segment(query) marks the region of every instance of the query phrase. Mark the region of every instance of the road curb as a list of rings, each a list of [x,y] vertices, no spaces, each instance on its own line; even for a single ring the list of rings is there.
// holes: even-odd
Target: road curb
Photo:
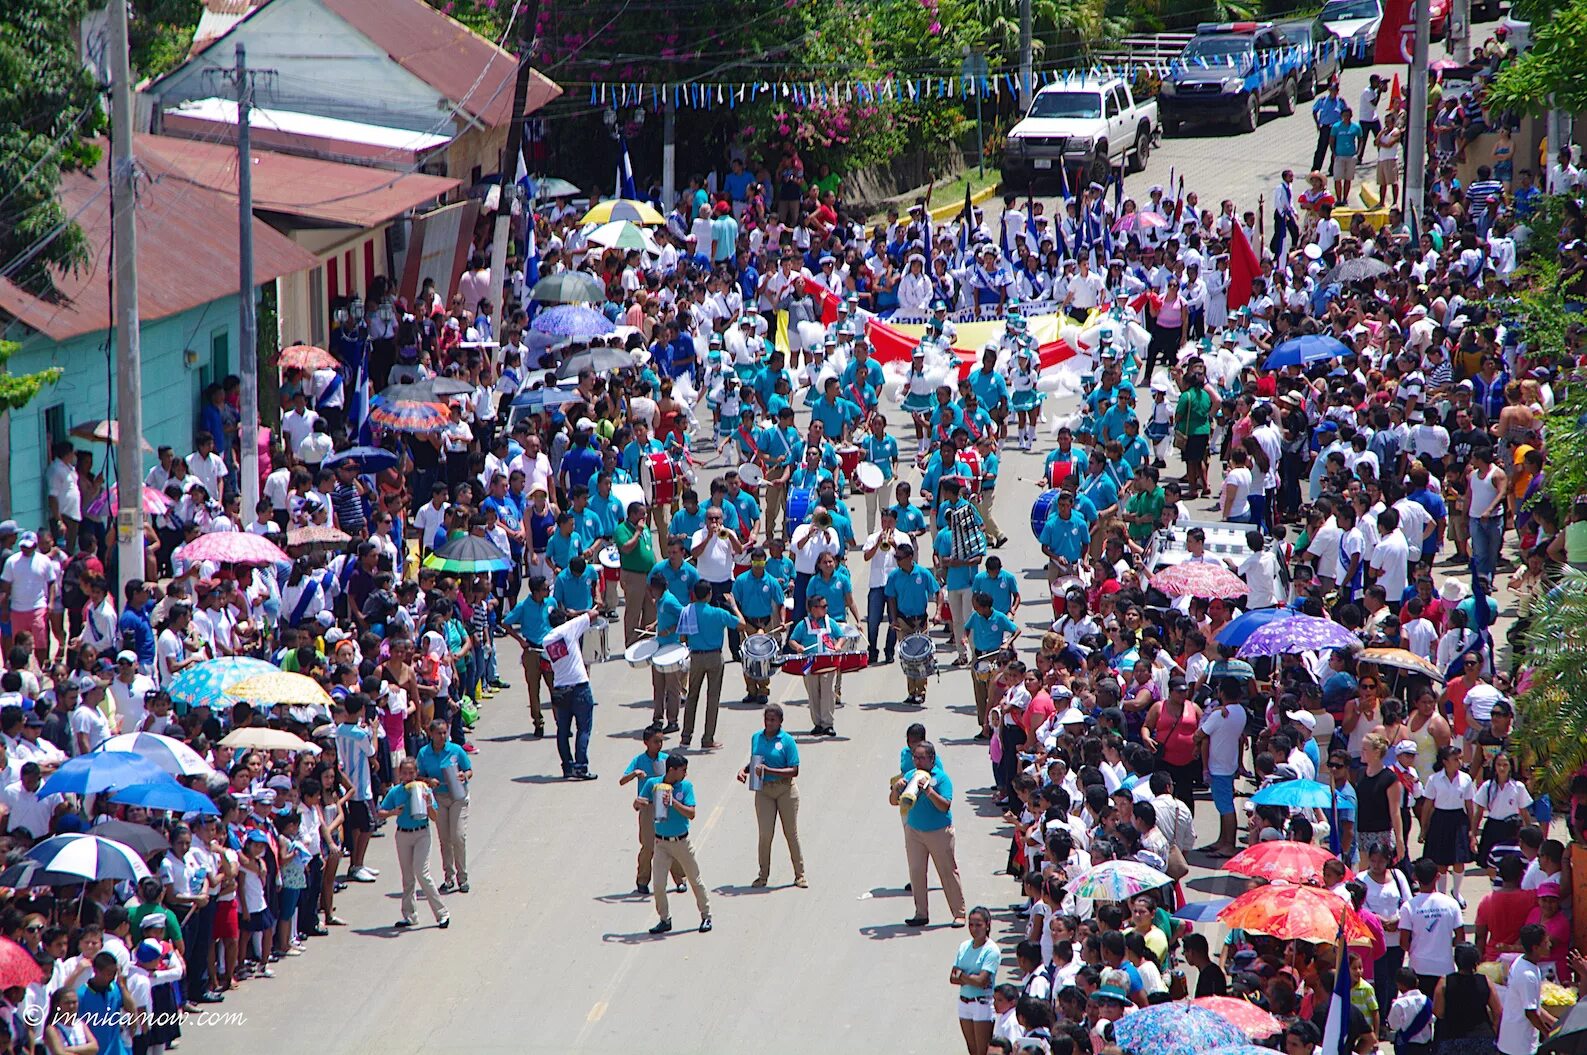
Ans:
[[[929,210],[929,215],[934,222],[954,217],[963,211],[962,201],[940,206]],[[972,206],[986,201],[995,196],[1000,185],[991,185],[973,193],[970,198]]]

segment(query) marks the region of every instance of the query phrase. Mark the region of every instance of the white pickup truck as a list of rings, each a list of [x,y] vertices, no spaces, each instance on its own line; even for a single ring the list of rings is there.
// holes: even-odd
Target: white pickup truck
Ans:
[[[1036,94],[1028,114],[1008,132],[1001,169],[1004,187],[1022,187],[1043,175],[1056,179],[1061,165],[1074,193],[1079,193],[1074,180],[1107,182],[1108,168],[1116,162],[1132,165],[1130,171],[1144,171],[1151,150],[1161,135],[1156,101],[1136,101],[1129,85],[1122,79],[1085,77],[1043,88]]]

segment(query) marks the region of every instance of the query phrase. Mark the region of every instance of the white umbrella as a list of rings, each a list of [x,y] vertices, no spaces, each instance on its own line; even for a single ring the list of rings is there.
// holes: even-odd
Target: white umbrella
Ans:
[[[132,848],[111,840],[91,835],[65,834],[48,839],[29,850],[25,858],[39,864],[44,869],[59,876],[74,876],[86,881],[113,879],[132,881],[151,875],[148,868]]]
[[[164,735],[147,732],[138,732],[114,736],[102,743],[97,750],[126,751],[138,754],[153,762],[164,771],[176,777],[200,775],[208,775],[214,772],[213,768],[186,743]]]

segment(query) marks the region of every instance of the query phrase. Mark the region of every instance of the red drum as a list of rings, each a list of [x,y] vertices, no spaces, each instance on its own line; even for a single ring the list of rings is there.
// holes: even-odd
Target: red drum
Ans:
[[[845,445],[837,448],[836,453],[839,461],[842,474],[851,480],[862,459],[862,451],[860,447],[853,445]]]
[[[981,479],[981,464],[979,452],[974,449],[966,449],[959,452],[953,469],[944,476],[945,479],[958,479],[967,493],[972,496],[979,494]]]
[[[1072,462],[1056,461],[1048,465],[1047,474],[1048,486],[1052,488],[1059,488],[1072,471],[1074,466]]]
[[[663,505],[670,504],[675,498],[679,476],[678,468],[670,455],[664,452],[652,452],[643,456],[640,463],[640,481],[648,495],[651,504]]]
[[[867,653],[861,651],[819,653],[806,657],[797,657],[785,661],[781,668],[784,673],[800,675],[807,674],[817,674],[833,672],[844,673],[865,669],[868,665]]]

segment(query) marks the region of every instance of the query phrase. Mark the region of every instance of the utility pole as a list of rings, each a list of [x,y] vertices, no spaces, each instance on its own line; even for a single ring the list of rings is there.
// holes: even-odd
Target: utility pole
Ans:
[[[137,276],[136,177],[133,153],[133,108],[126,4],[117,0],[110,5],[112,192],[115,286],[115,322],[117,353],[117,404],[118,442],[116,452],[117,502],[116,525],[118,576],[118,601],[126,597],[125,584],[144,577],[144,547],[141,358]]]
[[[1021,115],[1029,111],[1033,101],[1033,45],[1032,0],[1020,0],[1019,54],[1020,74],[1019,103]]]
[[[675,203],[676,195],[676,114],[672,99],[672,86],[666,86],[667,98],[663,105],[662,193],[663,209],[669,209]]]
[[[1425,231],[1423,211],[1426,183],[1428,76],[1429,65],[1430,27],[1426,16],[1429,4],[1428,0],[1415,0],[1412,16],[1415,32],[1408,77],[1408,117],[1407,132],[1404,140],[1406,161],[1404,176],[1405,184],[1403,198],[1409,215],[1413,215],[1417,232]]]
[[[518,163],[521,156],[523,127],[529,82],[532,74],[532,62],[540,4],[538,0],[529,0],[522,15],[527,30],[521,37],[511,119],[500,166],[498,206],[493,232],[490,265],[493,286],[492,299],[494,307],[493,332],[499,342],[504,340],[506,256],[509,241],[512,205],[518,193],[516,178]],[[525,202],[526,214],[532,207],[532,202]]]
[[[1467,65],[1471,58],[1471,0],[1453,0],[1451,7],[1448,28],[1449,51],[1456,62]]]

